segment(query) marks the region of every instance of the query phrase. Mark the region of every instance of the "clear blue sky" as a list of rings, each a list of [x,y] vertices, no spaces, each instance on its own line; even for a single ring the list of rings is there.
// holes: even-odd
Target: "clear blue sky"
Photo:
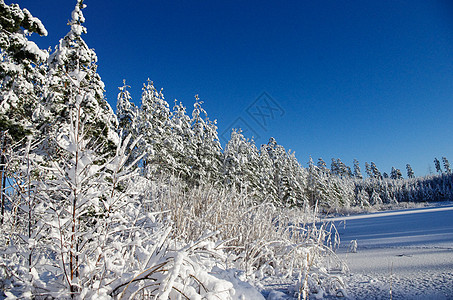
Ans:
[[[89,46],[95,49],[99,59],[99,72],[106,85],[106,96],[113,107],[116,103],[117,88],[126,78],[136,104],[140,101],[141,87],[148,77],[160,88],[164,88],[164,94],[171,107],[175,97],[191,110],[195,93],[199,94],[210,117],[217,119],[220,136],[233,124],[245,124],[257,137],[257,144],[266,143],[271,135],[287,149],[295,150],[300,163],[305,167],[310,155],[316,160],[321,156],[330,166],[330,159],[339,157],[349,166],[356,157],[364,170],[364,161],[374,161],[381,171],[389,173],[392,165],[405,171],[405,164],[410,162],[417,176],[426,174],[435,157],[447,156],[453,165],[453,4],[450,0],[366,1],[276,1],[259,0],[199,1],[147,0],[121,1],[117,0],[103,1],[86,0],[87,7],[84,11],[88,33],[85,38]],[[16,2],[42,20],[50,35],[36,40],[42,48],[53,47],[70,29],[66,25],[76,1],[64,0],[25,0]],[[255,101],[264,91],[274,99],[270,103],[282,110],[268,111],[266,124],[247,113],[263,103]]]

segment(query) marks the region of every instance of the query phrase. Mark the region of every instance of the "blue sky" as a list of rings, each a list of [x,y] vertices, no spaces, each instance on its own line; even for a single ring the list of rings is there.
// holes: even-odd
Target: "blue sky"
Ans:
[[[374,161],[381,171],[389,173],[392,165],[405,171],[405,164],[410,162],[417,176],[426,174],[435,157],[446,156],[453,163],[453,4],[447,0],[419,1],[248,1],[178,1],[168,0],[100,1],[86,0],[87,7],[84,12],[88,34],[84,37],[89,46],[95,49],[99,59],[99,72],[106,85],[106,97],[113,107],[116,103],[117,87],[126,79],[135,102],[139,104],[142,85],[148,77],[161,89],[171,106],[175,97],[191,110],[195,94],[199,94],[210,117],[218,120],[219,135],[226,136],[231,126],[241,125],[256,136],[257,144],[265,143],[272,136],[287,149],[293,149],[304,167],[311,155],[315,161],[321,156],[330,165],[330,158],[340,158],[349,166],[356,157],[364,170],[364,161]],[[49,32],[48,37],[35,39],[42,48],[56,45],[69,29],[66,25],[76,0],[24,0],[18,2],[43,22]]]

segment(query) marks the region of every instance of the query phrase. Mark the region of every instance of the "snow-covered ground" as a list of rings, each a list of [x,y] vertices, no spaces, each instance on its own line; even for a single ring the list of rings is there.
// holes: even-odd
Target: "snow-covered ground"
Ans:
[[[351,273],[345,277],[349,299],[391,299],[426,299],[453,299],[453,204],[447,206],[418,209],[414,209],[326,219],[334,222],[340,235],[341,245],[337,252],[340,257],[347,262]],[[350,251],[351,242],[357,241],[357,252]]]

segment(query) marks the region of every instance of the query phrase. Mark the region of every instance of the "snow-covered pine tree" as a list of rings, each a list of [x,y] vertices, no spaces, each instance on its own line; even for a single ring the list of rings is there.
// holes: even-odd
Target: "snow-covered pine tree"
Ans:
[[[327,182],[328,186],[327,191],[327,201],[324,202],[324,211],[335,211],[343,207],[347,207],[351,205],[354,201],[355,193],[354,194],[355,186],[354,181],[350,180],[350,176],[342,176],[340,177],[336,176],[328,178]]]
[[[3,0],[0,0],[0,88],[0,132],[8,131],[13,140],[16,141],[31,133],[36,134],[36,126],[35,120],[40,113],[39,100],[44,90],[45,67],[43,64],[47,59],[48,55],[47,51],[42,50],[33,42],[28,40],[27,36],[33,33],[43,36],[47,36],[47,31],[38,18],[33,17],[27,9],[21,9],[18,4],[6,5]]]
[[[116,114],[118,119],[119,130],[123,132],[124,136],[131,134],[136,138],[138,133],[137,126],[137,109],[134,104],[131,100],[132,98],[127,88],[130,88],[130,86],[126,85],[126,81],[123,79],[123,86],[119,87],[120,92],[118,93],[117,100],[117,107],[116,105],[117,110]]]
[[[370,166],[368,162],[365,162],[365,167],[366,173],[369,178],[373,178],[373,173]]]
[[[396,169],[392,166],[390,175],[390,179],[397,179]]]
[[[283,146],[277,144],[276,140],[271,137],[265,148],[273,164],[274,178],[274,184],[277,189],[278,198],[280,203],[284,205],[299,206],[303,206],[308,199],[306,198],[304,193],[307,175],[303,173],[302,168],[295,157],[294,153],[286,152]]]
[[[255,197],[259,191],[258,163],[259,155],[258,151],[253,141],[247,140],[243,135],[241,129],[232,129],[231,137],[224,149],[222,160],[223,161],[222,168],[222,173],[225,185],[229,186],[233,186],[239,190],[246,190],[249,196]]]
[[[289,198],[289,204],[293,206],[305,207],[309,206],[309,199],[305,192],[307,184],[307,179],[308,175],[306,170],[302,167],[295,156],[295,152],[291,152],[291,149],[287,153],[287,161],[285,165],[284,171],[288,175],[286,175],[290,189]]]
[[[234,186],[241,190],[242,186],[247,187],[249,183],[243,182],[244,178],[242,168],[242,166],[247,159],[247,156],[243,156],[241,144],[243,139],[245,139],[242,134],[242,129],[233,129],[231,133],[230,139],[226,145],[223,152],[222,161],[223,161],[222,168],[222,174],[224,178],[224,184],[228,186]]]
[[[370,197],[369,201],[371,205],[381,205],[383,203],[381,197],[378,192],[373,189],[372,193]]]
[[[348,167],[342,162],[340,158],[337,158],[336,164],[338,169],[338,175],[342,177],[348,177],[350,172],[349,171]]]
[[[326,175],[329,175],[331,171],[327,168],[327,164],[326,163],[322,158],[318,158],[317,166],[321,172],[322,172]]]
[[[172,134],[170,121],[171,113],[169,108],[169,104],[165,101],[162,89],[157,91],[152,80],[148,79],[146,84],[144,84],[141,100],[141,108],[139,114],[139,121],[138,130],[139,134],[143,136],[143,141],[140,145],[140,152],[146,153],[144,161],[144,172],[148,178],[164,175],[165,174],[174,173],[174,168],[175,162],[172,155],[171,142]]]
[[[450,164],[446,157],[442,157],[442,160],[444,168],[446,174],[451,174],[452,172],[450,166]]]
[[[411,165],[409,164],[407,164],[406,167],[407,173],[407,177],[409,178],[413,178],[415,177],[414,172],[412,169]]]
[[[209,181],[216,184],[221,182],[222,180],[220,175],[222,162],[221,161],[222,149],[218,135],[217,119],[211,120],[206,115],[206,122],[205,131],[203,139],[204,140],[203,145],[204,150],[198,153],[203,153],[204,159],[204,164],[207,168]]]
[[[369,196],[365,189],[358,189],[357,193],[356,194],[356,205],[360,206],[361,207],[365,207],[370,205],[369,200]]]
[[[212,121],[208,118],[207,112],[202,107],[202,102],[196,94],[195,99],[194,107],[191,120],[196,156],[193,161],[192,170],[192,182],[196,185],[207,183],[207,182],[216,183],[220,183],[221,155],[221,151],[222,149],[219,140],[217,131],[216,120]]]
[[[308,164],[307,185],[306,183],[305,193],[309,203],[311,207],[319,207],[324,210],[330,203],[329,193],[330,193],[329,179],[336,176],[329,176],[330,170],[322,171],[318,166],[314,164],[313,159],[310,157]]]
[[[440,175],[442,172],[440,161],[436,158],[435,157],[434,162],[436,170]]]
[[[43,131],[50,137],[54,137],[69,130],[69,123],[71,107],[75,105],[75,101],[82,101],[81,106],[83,110],[82,118],[86,128],[87,138],[93,137],[105,145],[98,150],[102,152],[111,152],[119,141],[117,131],[117,119],[112,109],[106,100],[104,94],[104,85],[97,71],[97,57],[93,49],[89,48],[81,36],[87,32],[83,24],[85,20],[82,11],[86,6],[82,0],[77,0],[76,6],[71,15],[70,30],[60,41],[55,50],[50,56],[48,62],[49,66],[48,77],[49,90],[44,100],[44,105],[49,114],[45,121],[48,125]],[[78,88],[85,91],[87,97],[79,98],[72,96],[78,93]]]
[[[272,136],[265,148],[273,164],[274,176],[274,183],[277,188],[277,193],[279,201],[281,201],[282,204],[286,202],[286,201],[289,196],[289,188],[288,184],[285,180],[285,174],[282,172],[285,161],[286,152],[283,146],[279,145],[275,139]]]
[[[172,137],[170,141],[170,146],[174,160],[174,169],[175,175],[183,180],[184,182],[189,183],[191,177],[192,169],[191,167],[194,163],[196,155],[196,150],[193,138],[194,134],[191,127],[191,118],[186,113],[186,107],[181,103],[176,100],[171,114],[170,125],[172,133]]]
[[[307,198],[308,196],[310,206],[315,207],[313,206],[317,205],[318,199],[316,194],[318,178],[321,172],[319,170],[319,166],[315,165],[313,160],[311,156],[309,157],[308,166],[308,173],[306,190]]]
[[[363,179],[363,178],[360,167],[359,162],[357,159],[354,159],[353,162],[354,171],[353,171],[354,173],[353,174],[355,178],[359,179]]]
[[[350,167],[351,166],[346,166],[347,170],[347,176],[351,178],[354,176],[354,175]]]
[[[274,164],[272,159],[267,149],[267,144],[262,144],[260,148],[259,155],[258,168],[258,172],[260,180],[260,185],[262,192],[263,198],[262,196],[263,201],[269,201],[274,203],[277,205],[281,205],[278,196],[278,187],[276,184],[275,176],[276,172]]]
[[[382,179],[382,175],[381,174],[374,162],[371,162],[371,169],[373,176],[373,178],[380,179]]]
[[[337,163],[337,161],[333,158],[331,158],[331,174],[336,175],[338,176],[339,174],[339,169]]]

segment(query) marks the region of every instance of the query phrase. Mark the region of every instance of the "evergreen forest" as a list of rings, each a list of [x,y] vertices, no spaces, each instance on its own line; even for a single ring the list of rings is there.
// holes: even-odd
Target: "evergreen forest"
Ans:
[[[0,121],[1,173],[0,295],[9,299],[215,299],[238,299],[242,291],[232,278],[264,278],[265,274],[293,279],[294,293],[303,298],[319,293],[338,295],[344,285],[331,271],[346,268],[335,259],[336,234],[326,225],[315,225],[316,214],[340,213],[349,209],[364,210],[402,203],[453,201],[453,175],[447,158],[434,159],[436,174],[416,177],[409,163],[403,171],[393,167],[388,173],[380,171],[374,162],[361,164],[355,159],[350,167],[336,157],[327,162],[321,159],[299,162],[293,152],[288,151],[272,137],[267,144],[256,145],[253,139],[246,139],[239,128],[232,130],[230,140],[223,148],[218,137],[216,120],[203,108],[203,97],[195,95],[193,104],[187,107],[177,100],[167,102],[161,89],[148,79],[143,85],[141,99],[132,99],[126,80],[119,90],[115,111],[106,100],[104,83],[97,71],[99,63],[96,54],[84,41],[84,0],[76,1],[67,34],[50,50],[41,49],[28,38],[30,34],[47,36],[45,26],[26,9],[0,0]]]

